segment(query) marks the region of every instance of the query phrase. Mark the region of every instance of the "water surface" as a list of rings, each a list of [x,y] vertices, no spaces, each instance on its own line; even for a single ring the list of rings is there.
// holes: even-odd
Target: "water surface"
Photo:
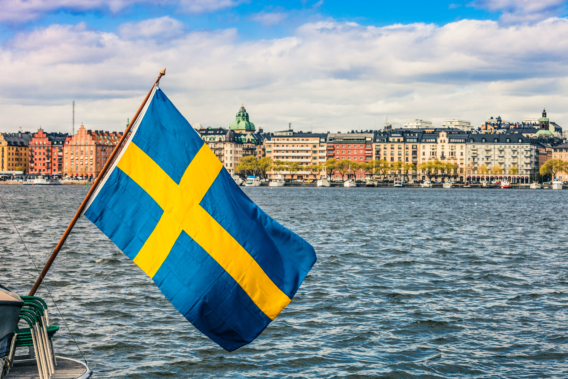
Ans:
[[[315,247],[319,259],[292,302],[254,343],[229,354],[205,337],[178,313],[147,276],[114,246],[97,228],[82,216],[45,281],[96,377],[297,378],[401,378],[424,377],[519,378],[566,377],[568,372],[568,222],[568,191],[353,188],[259,188],[243,188],[246,193],[274,218],[303,237]],[[40,187],[0,186],[0,193],[38,266],[43,265],[86,193],[85,186]],[[38,275],[4,208],[0,205],[0,282],[25,295]],[[60,354],[77,358],[81,356],[54,309],[52,319],[63,328],[54,341]],[[38,292],[53,306],[45,287]]]

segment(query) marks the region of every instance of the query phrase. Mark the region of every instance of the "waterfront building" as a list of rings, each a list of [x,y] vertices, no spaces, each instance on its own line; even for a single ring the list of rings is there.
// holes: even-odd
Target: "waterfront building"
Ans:
[[[373,158],[373,144],[375,137],[375,133],[371,131],[365,131],[357,132],[353,130],[351,133],[329,133],[327,136],[326,159],[348,160],[359,163],[369,163]],[[364,179],[367,174],[362,168],[353,173],[356,179]],[[335,178],[340,179],[342,174],[335,173]]]
[[[45,133],[44,129],[39,128],[38,132],[32,135],[32,138],[29,144],[29,174],[60,175],[63,173],[63,153],[65,142],[68,136],[68,133]]]
[[[220,127],[216,128],[200,126],[196,131],[224,165],[230,174],[235,174],[235,168],[239,163],[240,159],[246,156],[254,155],[258,159],[265,157],[265,152],[263,143],[265,139],[262,129],[256,130],[254,123],[250,122],[249,114],[242,105],[236,115],[235,121],[230,124],[228,129]]]
[[[566,144],[559,145],[554,147],[553,150],[552,158],[555,159],[560,159],[566,162],[568,162],[568,143],[564,143]],[[561,172],[557,174],[558,178],[563,181],[568,181],[568,173],[566,172]]]
[[[465,132],[468,132],[472,130],[472,126],[470,121],[461,120],[457,119],[445,119],[442,124],[442,128],[457,129],[459,129]]]
[[[403,128],[408,129],[416,129],[429,128],[433,128],[433,125],[431,121],[428,121],[419,119],[416,119],[408,121],[404,124]]]
[[[31,132],[19,132],[15,133],[0,133],[0,171],[23,171],[23,173],[28,173],[29,169],[29,143],[32,138]]]
[[[66,138],[64,148],[64,160],[63,170],[65,175],[72,176],[90,177],[92,178],[97,177],[106,162],[110,156],[114,148],[122,136],[123,132],[111,132],[99,130],[92,131],[86,129],[82,124],[75,135]]]
[[[513,182],[528,183],[538,168],[538,145],[531,142],[530,139],[521,135],[512,133],[510,134],[468,134],[466,148],[468,168],[468,175],[466,175],[466,180],[475,181],[486,179],[493,180],[506,178]],[[486,167],[489,171],[485,173],[482,171],[482,167]]]
[[[209,127],[196,130],[198,133],[222,163],[230,174],[235,174],[234,170],[242,157],[253,155],[258,159],[262,158],[263,154],[262,144],[264,137],[259,133],[254,133],[250,131],[237,133],[233,130],[222,128],[213,128]]]
[[[280,172],[272,171],[268,173],[270,178],[274,178],[277,175],[282,175],[284,179],[290,179],[294,178],[301,179],[317,179],[318,174],[308,170],[306,166],[317,165],[326,161],[326,146],[329,146],[326,140],[328,135],[324,134],[298,131],[300,132],[295,132],[291,129],[271,133],[265,140],[264,144],[266,156],[271,158],[274,161],[281,161],[287,164],[297,163],[301,167],[297,172],[285,171]]]

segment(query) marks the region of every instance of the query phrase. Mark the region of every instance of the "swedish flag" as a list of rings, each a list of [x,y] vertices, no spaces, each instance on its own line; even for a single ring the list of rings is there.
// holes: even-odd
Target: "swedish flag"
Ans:
[[[272,219],[243,193],[214,154],[160,89],[156,88],[133,128],[131,136],[88,204],[84,214],[152,279],[178,311],[202,332],[225,349],[231,351],[253,341],[276,316],[287,306],[316,260],[314,249],[307,242]]]

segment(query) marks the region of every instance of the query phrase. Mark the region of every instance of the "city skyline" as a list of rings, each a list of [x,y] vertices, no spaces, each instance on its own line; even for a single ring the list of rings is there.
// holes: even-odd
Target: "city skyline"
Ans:
[[[254,117],[255,125],[268,131],[282,130],[291,122],[296,130],[317,132],[380,129],[386,120],[402,124],[413,119],[429,120],[438,125],[451,118],[469,120],[475,128],[490,116],[516,121],[537,116],[545,105],[553,121],[565,126],[568,116],[562,105],[566,102],[566,89],[568,29],[565,0],[546,0],[536,3],[524,0],[436,1],[432,2],[404,1],[393,4],[370,4],[354,0],[347,9],[340,1],[273,2],[220,0],[216,1],[188,0],[55,1],[39,2],[1,1],[4,16],[0,18],[0,67],[11,74],[0,78],[0,126],[4,132],[33,131],[40,126],[53,131],[69,132],[71,128],[71,101],[76,100],[76,126],[83,122],[91,129],[114,130],[126,121],[143,96],[146,87],[164,66],[169,72],[161,83],[191,124],[225,128],[242,103]]]

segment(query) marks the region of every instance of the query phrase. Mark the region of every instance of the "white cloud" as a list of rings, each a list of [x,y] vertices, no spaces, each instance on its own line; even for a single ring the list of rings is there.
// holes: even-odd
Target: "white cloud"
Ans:
[[[184,25],[179,21],[168,16],[147,20],[139,22],[132,22],[126,23],[120,26],[118,31],[120,36],[125,39],[142,39],[159,38],[166,41],[183,35],[184,29]]]
[[[304,24],[291,37],[241,42],[235,30],[183,32],[175,20],[167,18],[145,21],[148,31],[146,36],[125,34],[133,25],[123,26],[119,34],[92,31],[84,25],[54,25],[28,33],[22,33],[0,48],[0,71],[10,74],[0,76],[0,124],[3,130],[32,129],[40,125],[51,131],[69,130],[70,102],[77,99],[77,118],[93,129],[123,129],[126,118],[131,116],[160,70],[166,66],[168,73],[161,86],[191,123],[215,126],[228,126],[243,101],[256,125],[271,130],[285,128],[290,121],[296,129],[320,131],[371,129],[381,125],[387,115],[392,122],[416,118],[429,119],[439,124],[446,117],[470,120],[477,125],[488,116],[499,114],[509,120],[518,120],[531,115],[536,116],[545,104],[552,119],[568,127],[568,114],[564,105],[568,99],[568,19],[552,19],[529,25],[506,26],[493,21],[464,20],[440,26],[426,24],[392,25],[384,27],[362,26],[355,23],[324,22]],[[159,38],[161,33],[173,33],[175,39]]]
[[[238,5],[244,1],[242,0],[179,0],[179,5],[182,11],[190,13],[202,13],[211,12],[223,9],[234,7]]]
[[[259,12],[251,16],[251,20],[255,21],[267,26],[278,24],[288,16],[286,12]]]
[[[502,22],[510,24],[516,23],[537,22],[553,17],[561,15],[566,9],[566,0],[475,0],[470,4],[475,7],[488,10],[494,12],[502,12],[500,19]]]

